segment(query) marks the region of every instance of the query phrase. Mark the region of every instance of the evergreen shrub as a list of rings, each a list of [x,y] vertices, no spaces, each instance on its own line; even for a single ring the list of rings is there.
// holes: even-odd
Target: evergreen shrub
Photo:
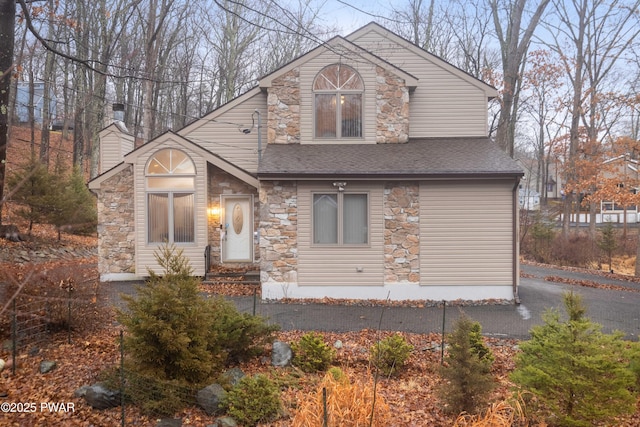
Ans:
[[[260,422],[268,422],[277,418],[282,410],[282,406],[280,398],[280,391],[275,382],[271,381],[265,374],[258,374],[252,377],[243,377],[236,386],[231,389],[227,394],[223,402],[223,406],[228,414],[242,425],[247,427],[256,425]]]
[[[291,347],[294,355],[291,363],[305,372],[314,372],[326,370],[333,362],[336,356],[335,350],[324,342],[322,335],[314,332],[310,332],[303,335],[299,341],[291,343]]]
[[[413,346],[409,344],[403,336],[397,333],[387,337],[370,347],[370,361],[373,366],[386,376],[390,376],[396,374],[404,365],[410,354],[413,350]]]
[[[446,404],[445,411],[451,413],[465,412],[473,414],[485,406],[489,393],[494,389],[494,381],[491,373],[491,369],[494,357],[490,350],[482,340],[480,323],[470,320],[464,313],[457,321],[452,332],[448,338],[449,345],[445,362],[440,371],[444,381],[439,391],[440,397]]]

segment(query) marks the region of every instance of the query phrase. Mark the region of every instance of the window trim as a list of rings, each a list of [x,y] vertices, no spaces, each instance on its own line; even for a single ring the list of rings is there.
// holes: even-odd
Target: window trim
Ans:
[[[318,248],[367,248],[371,247],[371,196],[369,191],[327,191],[317,190],[311,191],[310,224],[310,246]],[[343,243],[344,237],[344,195],[366,195],[367,239],[367,243]],[[314,232],[315,227],[314,200],[316,195],[337,195],[337,243],[316,243]]]
[[[319,140],[324,140],[333,141],[342,139],[353,140],[359,140],[364,139],[364,118],[365,108],[364,104],[365,96],[365,90],[364,81],[359,72],[352,67],[347,65],[338,63],[329,65],[323,68],[314,78],[312,87],[313,99],[313,138]],[[343,95],[360,95],[360,110],[359,114],[360,126],[360,136],[342,136],[342,109],[340,100]],[[335,100],[335,136],[324,136],[318,135],[318,95],[332,95]],[[324,88],[320,89],[316,89],[316,82],[320,79],[324,79],[333,85],[333,83],[326,77],[324,73],[333,67],[342,67],[349,68],[353,73],[353,77],[358,78],[360,89],[348,89],[341,86],[339,87],[335,85],[335,89]],[[349,78],[344,84],[348,83],[353,78]]]

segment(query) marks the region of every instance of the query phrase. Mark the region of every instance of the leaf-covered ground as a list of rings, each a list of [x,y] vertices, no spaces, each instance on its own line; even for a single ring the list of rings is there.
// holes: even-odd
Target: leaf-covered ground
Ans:
[[[88,248],[95,247],[95,238],[63,236],[63,243],[56,243],[57,235],[49,230],[39,230],[29,242],[13,243],[0,239],[0,250],[5,258],[8,250],[12,253],[30,247],[35,251],[44,243],[68,247],[60,257],[40,260],[37,265],[0,260],[0,275],[12,290],[19,288],[26,294],[40,295],[48,294],[54,301],[69,290],[69,277],[74,277],[73,290],[81,302],[74,306],[71,334],[63,327],[29,349],[20,352],[16,362],[16,374],[9,368],[0,373],[0,404],[4,413],[0,415],[0,426],[121,426],[122,408],[115,408],[101,411],[92,409],[80,398],[74,397],[74,391],[83,385],[95,383],[102,369],[119,365],[120,353],[118,345],[120,330],[109,302],[108,284],[97,284],[96,257],[76,256]],[[441,355],[439,335],[403,334],[415,348],[406,366],[397,377],[379,379],[376,384],[377,394],[390,406],[393,421],[390,426],[453,426],[456,418],[443,412],[443,403],[437,398],[437,390],[441,383],[438,373]],[[282,384],[283,417],[269,426],[286,427],[302,402],[317,391],[322,374],[304,374],[293,368],[272,368],[269,357],[239,366],[248,374],[265,373]],[[347,333],[323,333],[325,341],[332,345],[338,344],[336,365],[344,369],[352,379],[367,382],[373,380],[368,361],[369,347],[386,334],[373,330],[364,330]],[[511,397],[508,375],[513,368],[513,358],[517,342],[489,339],[488,343],[496,356],[493,372],[497,387],[493,396],[493,402],[500,402]],[[192,407],[175,416],[181,418],[184,426],[206,426],[216,420],[198,408]],[[125,412],[125,426],[155,426],[158,419],[142,415],[133,407],[127,406]],[[0,314],[0,340],[8,337],[7,323],[10,306]],[[617,426],[640,426],[640,409],[634,416],[615,422]],[[279,341],[296,341],[302,334],[299,330],[278,333]],[[52,371],[43,375],[39,371],[41,361],[55,361],[58,366]],[[0,358],[11,360],[10,350],[3,346],[0,350]],[[214,291],[222,293],[233,291],[233,287],[219,286]],[[10,294],[5,290],[3,297],[7,302]]]

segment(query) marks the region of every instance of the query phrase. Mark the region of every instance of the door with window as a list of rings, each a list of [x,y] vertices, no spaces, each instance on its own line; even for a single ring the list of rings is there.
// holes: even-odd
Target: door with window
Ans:
[[[223,216],[222,256],[223,262],[253,262],[253,205],[251,196],[234,196],[232,197],[224,197],[222,203],[224,209]]]

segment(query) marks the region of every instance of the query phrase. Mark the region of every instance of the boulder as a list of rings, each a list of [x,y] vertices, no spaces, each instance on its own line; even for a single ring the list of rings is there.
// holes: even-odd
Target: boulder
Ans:
[[[279,341],[274,341],[272,349],[272,365],[278,367],[282,367],[286,366],[290,364],[293,357],[293,353],[290,345],[287,343]]]
[[[198,391],[196,395],[196,400],[198,404],[208,415],[212,415],[218,412],[220,408],[220,404],[226,395],[226,391],[224,389],[220,384],[214,383]]]
[[[87,388],[85,392],[84,398],[89,405],[95,409],[101,410],[119,406],[121,402],[120,393],[117,391],[109,390],[103,385],[98,383]]]
[[[0,236],[10,241],[17,242],[23,241],[23,240],[19,232],[19,230],[16,225],[11,224],[6,225],[0,225]]]
[[[227,382],[232,386],[237,385],[240,380],[245,377],[245,373],[238,367],[235,367],[229,370],[228,370],[222,374],[220,379],[224,381],[223,383]]]
[[[216,420],[213,425],[212,423],[206,426],[207,427],[237,427],[238,425],[236,421],[233,418],[229,417],[222,417],[217,419]]]
[[[164,418],[166,419],[161,419],[156,425],[156,427],[181,427],[183,423],[182,419],[180,418],[176,419],[170,418]]]
[[[57,363],[54,361],[43,361],[40,363],[40,367],[39,369],[41,374],[45,374],[49,372],[50,372],[57,367]]]

